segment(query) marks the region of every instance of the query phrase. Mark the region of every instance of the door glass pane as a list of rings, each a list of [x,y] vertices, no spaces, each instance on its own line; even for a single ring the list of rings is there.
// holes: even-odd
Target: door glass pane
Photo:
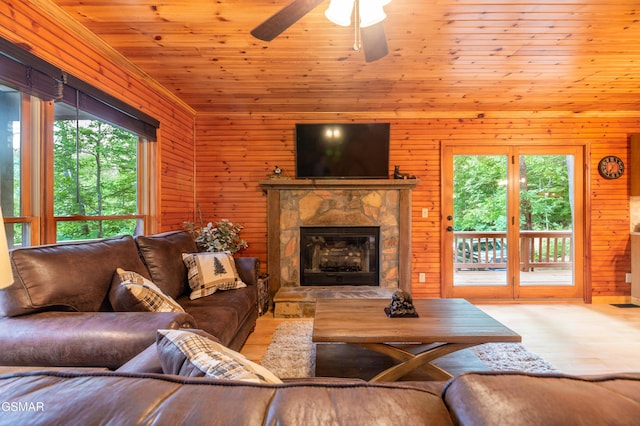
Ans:
[[[574,159],[572,155],[521,155],[519,159],[520,181],[520,286],[551,285],[573,285],[573,224],[574,210],[573,203]]]
[[[453,242],[454,286],[507,286],[507,155],[455,155],[453,167],[454,191]]]

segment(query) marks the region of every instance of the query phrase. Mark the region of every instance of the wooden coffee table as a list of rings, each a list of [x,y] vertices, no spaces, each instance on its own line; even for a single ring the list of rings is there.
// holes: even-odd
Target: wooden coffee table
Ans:
[[[388,318],[383,310],[389,303],[389,299],[317,299],[312,339],[316,343],[345,343],[359,346],[388,356],[400,362],[371,378],[372,382],[397,380],[416,369],[420,369],[434,380],[445,380],[451,377],[449,373],[431,362],[445,355],[476,345],[493,342],[520,342],[522,337],[464,299],[414,299],[414,305],[419,318]]]

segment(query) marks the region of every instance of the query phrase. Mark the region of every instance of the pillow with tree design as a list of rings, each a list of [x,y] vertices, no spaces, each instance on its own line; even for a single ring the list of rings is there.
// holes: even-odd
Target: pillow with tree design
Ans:
[[[238,274],[233,256],[230,252],[204,252],[202,253],[182,254],[183,261],[188,271],[188,281],[191,289],[190,298],[192,300],[210,295],[219,290],[228,290],[246,287],[246,285],[240,278]]]

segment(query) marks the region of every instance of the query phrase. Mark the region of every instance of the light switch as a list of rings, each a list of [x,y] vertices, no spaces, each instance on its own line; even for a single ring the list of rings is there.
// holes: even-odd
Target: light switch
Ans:
[[[422,208],[422,218],[428,218],[428,208]]]

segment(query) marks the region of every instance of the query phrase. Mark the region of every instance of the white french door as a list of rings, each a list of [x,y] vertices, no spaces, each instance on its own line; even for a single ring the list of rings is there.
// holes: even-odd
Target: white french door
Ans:
[[[511,146],[451,146],[443,146],[442,219],[442,268],[444,297],[500,299],[560,298],[574,299],[583,297],[584,225],[583,192],[583,147]]]

